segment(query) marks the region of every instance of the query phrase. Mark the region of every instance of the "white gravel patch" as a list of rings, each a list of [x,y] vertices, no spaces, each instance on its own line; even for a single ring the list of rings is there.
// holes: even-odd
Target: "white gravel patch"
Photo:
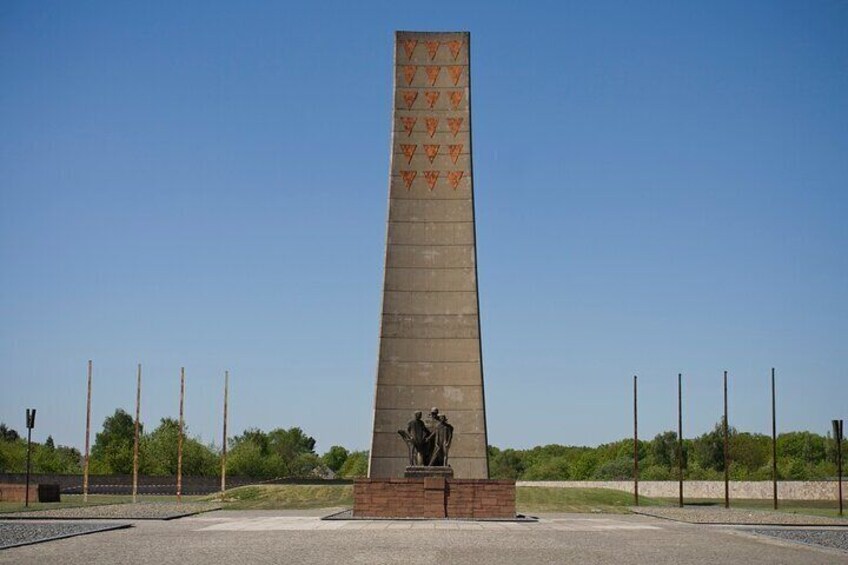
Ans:
[[[848,526],[848,520],[844,519],[773,511],[712,507],[696,507],[634,507],[630,509],[635,513],[643,515],[696,524],[751,525],[782,525],[807,526],[811,525],[832,526]]]

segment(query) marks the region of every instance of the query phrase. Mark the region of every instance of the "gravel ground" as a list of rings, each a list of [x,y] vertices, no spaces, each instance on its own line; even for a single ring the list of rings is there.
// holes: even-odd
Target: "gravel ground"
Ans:
[[[12,523],[0,523],[0,549],[5,549],[13,547],[80,535],[129,527],[129,524],[66,523],[34,523],[30,522]]]
[[[711,507],[686,507],[680,508],[650,507],[635,507],[631,509],[634,513],[695,524],[757,525],[767,525],[808,526],[812,525],[831,526],[848,526],[848,520],[843,519],[760,510],[730,509]]]
[[[817,545],[839,550],[848,553],[848,530],[823,530],[801,529],[765,529],[761,530],[752,530],[752,532],[761,535],[769,536],[795,542]]]
[[[181,504],[164,502],[160,503],[115,504],[45,510],[0,514],[0,519],[13,520],[38,519],[59,519],[63,520],[76,519],[163,520],[167,520],[220,509],[221,505],[217,503],[189,503]]]

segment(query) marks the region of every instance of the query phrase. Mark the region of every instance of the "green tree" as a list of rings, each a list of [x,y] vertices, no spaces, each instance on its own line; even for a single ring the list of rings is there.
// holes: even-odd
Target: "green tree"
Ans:
[[[351,452],[340,469],[339,468],[338,476],[344,478],[358,478],[367,476],[368,466],[368,461],[369,451],[354,451],[356,452]]]
[[[570,466],[569,457],[565,455],[561,455],[544,459],[536,462],[525,470],[520,477],[525,480],[568,480],[570,477]]]
[[[306,477],[312,475],[316,468],[321,466],[321,461],[314,452],[315,439],[305,434],[300,428],[295,427],[288,429],[274,429],[267,433],[257,429],[248,429],[242,434],[231,439],[232,448],[227,463],[228,473],[255,478]]]
[[[322,457],[323,463],[336,474],[349,456],[348,450],[341,446],[333,445]]]
[[[145,437],[142,452],[144,456],[140,458],[140,468],[144,469],[146,473],[154,475],[175,475],[177,471],[179,444],[179,422],[172,418],[163,418],[158,426],[152,433]],[[220,460],[218,454],[195,438],[188,437],[188,426],[184,425],[183,434],[183,446],[182,473],[186,476],[217,476],[220,472]]]
[[[228,474],[245,477],[254,478],[267,478],[265,463],[265,459],[260,444],[254,441],[246,440],[236,442],[229,453],[226,464]]]
[[[0,441],[6,441],[13,442],[21,438],[16,430],[7,427],[6,423],[0,423]]]
[[[571,480],[593,480],[596,467],[598,466],[598,457],[594,450],[584,450],[572,463],[570,469]]]
[[[35,446],[33,453],[33,471],[37,473],[77,474],[82,472],[81,455],[77,449],[64,446],[51,446],[49,441],[44,444]]]
[[[120,407],[115,413],[104,420],[102,431],[96,434],[95,441],[91,451],[91,463],[93,472],[106,474],[111,473],[127,474],[132,472],[133,458],[134,428],[134,419]]]
[[[677,441],[677,434],[671,431],[667,431],[656,435],[650,444],[649,452],[655,464],[665,467],[670,468],[676,459]]]
[[[736,480],[748,479],[753,480],[764,480],[770,478],[770,472],[763,475],[760,470],[768,466],[771,460],[770,438],[761,434],[753,434],[741,431],[730,438],[731,477]],[[738,466],[738,471],[734,468]]]
[[[497,447],[489,446],[489,458],[490,476],[495,479],[517,479],[524,472],[524,465],[521,455],[515,450],[510,449],[500,450]]]
[[[25,471],[26,451],[26,442],[18,438],[14,439],[4,439],[0,440],[0,472],[19,473]]]
[[[618,458],[608,461],[597,468],[594,474],[594,478],[601,480],[625,480],[632,479],[633,475],[633,461],[632,457],[618,457]]]
[[[703,469],[719,471],[724,471],[724,442],[723,419],[716,423],[713,430],[698,437],[694,442],[694,463]],[[729,438],[735,438],[737,433],[735,428],[729,427],[728,432]]]

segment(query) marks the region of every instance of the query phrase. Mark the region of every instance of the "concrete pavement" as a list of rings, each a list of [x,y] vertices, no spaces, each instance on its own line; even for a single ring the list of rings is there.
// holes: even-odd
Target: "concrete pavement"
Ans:
[[[848,563],[848,554],[754,535],[739,527],[698,526],[634,515],[547,514],[537,523],[435,521],[322,521],[318,518],[331,512],[326,509],[314,511],[219,511],[172,521],[138,521],[132,529],[90,535],[0,551],[0,563],[54,563],[87,565],[113,563],[153,563],[185,565],[219,563],[337,563],[468,564],[564,563],[599,564],[645,563],[655,565],[689,563],[754,563],[789,564]]]

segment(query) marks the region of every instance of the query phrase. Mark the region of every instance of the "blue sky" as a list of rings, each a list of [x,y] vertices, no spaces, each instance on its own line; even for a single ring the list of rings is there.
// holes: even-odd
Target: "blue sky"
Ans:
[[[22,429],[26,406],[40,409],[35,436],[81,447],[84,439],[86,361],[94,359],[93,420],[97,427],[116,407],[133,408],[136,362],[144,365],[142,418],[148,427],[177,411],[180,365],[187,368],[186,416],[191,433],[220,444],[223,370],[231,370],[231,429],[301,426],[325,449],[334,444],[367,449],[370,432],[384,254],[393,30],[471,30],[474,148],[482,335],[490,444],[517,447],[549,443],[597,444],[630,434],[632,374],[640,375],[640,430],[647,437],[676,425],[676,373],[685,373],[684,434],[701,434],[721,416],[721,371],[730,370],[731,424],[752,432],[769,430],[769,368],[777,367],[779,428],[827,431],[831,417],[848,418],[848,5],[841,2],[461,3],[338,3],[4,2],[0,9],[0,420]]]

